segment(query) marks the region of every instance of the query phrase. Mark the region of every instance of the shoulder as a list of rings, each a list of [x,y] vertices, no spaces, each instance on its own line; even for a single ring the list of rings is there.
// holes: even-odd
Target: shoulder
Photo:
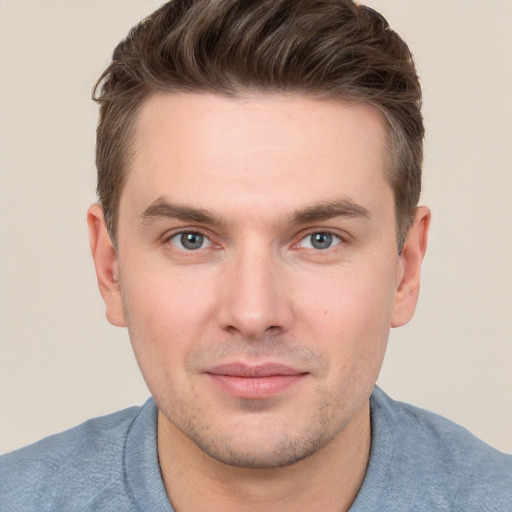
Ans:
[[[403,474],[401,478],[403,484],[407,481],[408,485],[428,488],[442,496],[444,501],[450,505],[450,510],[480,510],[484,511],[503,510],[512,505],[512,456],[503,453],[487,445],[462,427],[445,418],[417,407],[393,400],[377,388],[372,396],[373,414],[382,416],[390,427],[394,444],[394,467],[398,467]]]
[[[74,510],[84,505],[92,496],[101,494],[107,486],[121,485],[123,477],[123,453],[127,435],[132,425],[142,408],[132,407],[113,414],[92,419],[76,427],[0,457],[0,502],[6,510],[60,510],[62,506],[70,506],[68,495],[72,497]]]

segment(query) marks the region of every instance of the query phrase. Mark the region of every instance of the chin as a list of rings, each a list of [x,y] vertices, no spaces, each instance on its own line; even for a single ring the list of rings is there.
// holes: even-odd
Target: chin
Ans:
[[[267,442],[264,449],[259,447],[250,449],[230,446],[223,446],[219,449],[218,445],[210,446],[199,446],[206,454],[215,460],[223,464],[239,468],[262,469],[278,468],[290,466],[310,456],[317,451],[313,446],[297,446],[297,443],[283,442],[285,443],[272,443],[271,447]]]
[[[274,424],[274,428],[266,426],[250,429],[236,428],[225,430],[231,434],[222,434],[214,436],[209,429],[200,433],[190,431],[186,433],[190,440],[204,453],[220,463],[235,467],[244,468],[263,469],[284,467],[292,465],[315,454],[332,440],[335,436],[335,432],[327,432],[319,430],[298,431],[296,427],[279,432]]]

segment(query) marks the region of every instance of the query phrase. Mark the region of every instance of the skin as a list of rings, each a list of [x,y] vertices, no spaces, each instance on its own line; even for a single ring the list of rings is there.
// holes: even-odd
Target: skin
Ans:
[[[413,315],[418,295],[420,266],[426,247],[430,212],[420,206],[400,256],[397,250],[393,193],[384,175],[386,125],[380,113],[372,106],[291,96],[261,94],[246,98],[231,99],[208,94],[156,94],[146,101],[137,118],[133,160],[120,202],[117,252],[110,241],[99,204],[91,206],[88,216],[92,251],[109,322],[127,327],[139,366],[159,408],[158,447],[164,483],[176,512],[203,510],[348,510],[364,478],[370,447],[369,398],[383,360],[390,327],[403,326]],[[284,368],[294,375],[258,377],[258,369]],[[241,377],[224,376],[234,366],[252,374]]]

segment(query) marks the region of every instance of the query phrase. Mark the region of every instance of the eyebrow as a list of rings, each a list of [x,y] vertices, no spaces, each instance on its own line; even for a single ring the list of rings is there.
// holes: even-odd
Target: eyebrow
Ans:
[[[220,219],[211,213],[204,209],[169,203],[164,197],[160,197],[155,201],[146,209],[140,215],[143,222],[151,222],[151,221],[163,218],[171,218],[180,220],[186,222],[194,222],[208,224],[215,226],[218,226],[224,224]]]
[[[291,222],[295,224],[304,224],[314,222],[322,221],[337,217],[354,218],[368,218],[371,216],[369,211],[361,205],[356,203],[350,199],[340,199],[312,206],[297,210],[291,215]]]
[[[370,217],[370,212],[362,206],[349,199],[340,199],[314,205],[294,211],[288,219],[291,224],[303,224],[322,221],[337,217],[354,218],[366,218]],[[165,218],[177,219],[186,222],[194,222],[216,226],[220,226],[226,224],[222,220],[215,215],[204,209],[169,203],[164,197],[160,197],[147,208],[140,215],[143,222],[150,222],[158,219]]]

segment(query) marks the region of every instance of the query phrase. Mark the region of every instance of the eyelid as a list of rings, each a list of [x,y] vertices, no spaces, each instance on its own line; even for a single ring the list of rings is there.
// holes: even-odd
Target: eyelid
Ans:
[[[173,230],[167,231],[162,237],[162,243],[166,244],[170,244],[173,238],[177,237],[184,234],[197,234],[202,236],[209,241],[209,246],[214,245],[214,241],[212,240],[212,236],[204,230],[200,228],[196,227],[189,228],[185,227],[181,227]],[[173,244],[171,244],[175,247],[177,247]]]
[[[296,245],[305,238],[314,234],[320,233],[332,235],[333,237],[337,237],[342,243],[346,243],[352,238],[350,234],[338,228],[326,227],[319,226],[315,227],[309,228],[303,230],[297,234],[294,238],[298,241],[293,244]]]
[[[297,243],[296,245],[305,249],[309,249],[322,252],[327,251],[336,247],[343,244],[345,241],[341,235],[330,230],[326,229],[313,229],[304,234]],[[324,249],[320,249],[313,247],[305,247],[299,246],[303,241],[309,237],[316,234],[324,234],[329,235],[338,241],[334,244],[335,240],[333,240],[333,245]]]
[[[292,243],[292,247],[297,247],[305,238],[314,234],[321,233],[329,234],[338,239],[340,241],[328,249],[330,249],[347,243],[352,238],[350,234],[336,228],[320,227],[308,228],[303,230],[293,237],[296,241]],[[210,247],[224,245],[215,241],[215,237],[210,231],[200,227],[195,226],[191,227],[181,227],[168,230],[161,238],[161,243],[165,244],[169,244],[171,239],[184,234],[190,233],[199,234],[209,241],[209,245],[205,249]],[[195,252],[193,251],[184,251],[187,252]],[[314,249],[320,251],[322,250]]]
[[[181,234],[177,234],[171,237],[169,240],[172,245],[180,250],[194,252],[205,249],[211,247],[212,243],[210,239],[200,233],[186,232]],[[185,235],[185,237],[191,235],[199,239],[200,243],[199,247],[187,248],[182,239]]]

